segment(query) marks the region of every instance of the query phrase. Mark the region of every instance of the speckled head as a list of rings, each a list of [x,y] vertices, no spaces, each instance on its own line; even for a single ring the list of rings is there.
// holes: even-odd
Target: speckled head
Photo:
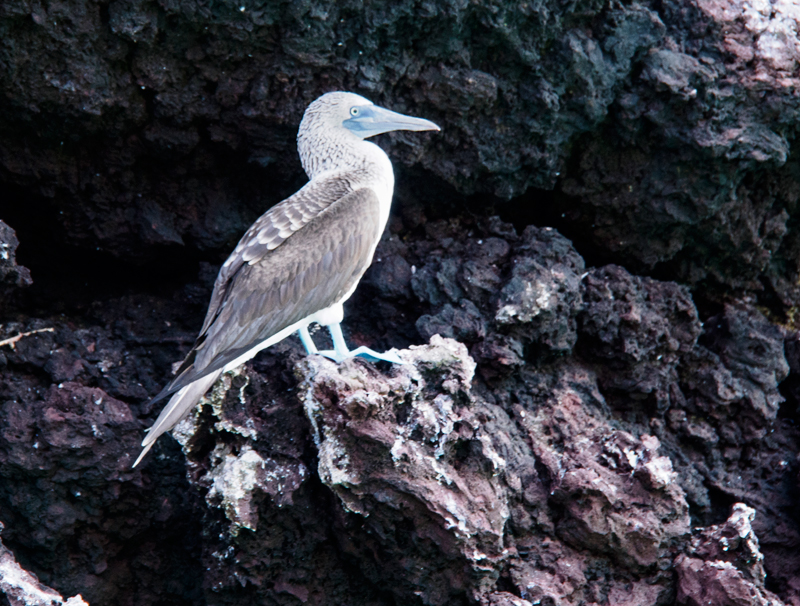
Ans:
[[[403,115],[375,105],[367,99],[357,94],[346,92],[331,92],[323,95],[309,105],[301,122],[299,137],[306,131],[315,131],[323,129],[329,132],[344,131],[353,135],[362,140],[379,134],[397,130],[422,131],[430,130],[439,131],[439,127],[431,121]]]
[[[311,176],[335,167],[342,168],[352,161],[356,155],[346,151],[363,140],[379,134],[398,130],[421,131],[431,130],[440,131],[439,127],[430,121],[397,113],[375,105],[367,99],[356,94],[347,92],[331,92],[323,95],[310,104],[305,113],[298,132],[298,149],[305,171]]]

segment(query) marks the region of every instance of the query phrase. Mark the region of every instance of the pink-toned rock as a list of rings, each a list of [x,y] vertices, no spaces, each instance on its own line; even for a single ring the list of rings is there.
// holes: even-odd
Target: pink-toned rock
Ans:
[[[635,569],[645,569],[669,554],[675,542],[689,532],[688,506],[668,459],[657,456],[658,440],[648,435],[639,440],[624,432],[611,430],[595,407],[602,402],[596,392],[594,402],[585,396],[591,394],[593,378],[589,375],[566,376],[545,404],[532,413],[523,411],[521,422],[528,431],[534,451],[550,472],[553,498],[562,505],[567,515],[558,524],[557,533],[576,548],[588,547],[601,553],[610,553],[622,563]]]
[[[733,506],[731,515],[725,523],[701,530],[693,539],[689,554],[681,554],[675,561],[675,567],[678,574],[678,604],[694,606],[783,606],[783,602],[764,587],[765,575],[759,544],[751,525],[756,516],[756,511],[740,502]]]
[[[464,346],[452,340],[434,336],[430,344],[402,351],[406,365],[393,367],[389,377],[376,372],[374,368],[355,359],[338,365],[318,356],[308,358],[297,367],[302,380],[298,390],[310,421],[319,454],[319,477],[339,498],[344,509],[358,515],[380,546],[383,570],[401,590],[422,596],[426,604],[445,604],[451,595],[467,591],[478,595],[491,586],[508,554],[504,541],[504,529],[510,515],[505,477],[507,461],[501,448],[482,420],[498,411],[473,401],[470,391],[475,367]],[[429,550],[440,553],[436,567],[429,566]],[[355,550],[363,558],[362,548],[375,549],[367,544]],[[396,535],[392,540],[380,541],[384,535]],[[405,527],[402,544],[397,533]]]

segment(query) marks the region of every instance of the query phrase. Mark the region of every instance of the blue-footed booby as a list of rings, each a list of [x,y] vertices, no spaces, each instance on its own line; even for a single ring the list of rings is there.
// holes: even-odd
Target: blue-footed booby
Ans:
[[[135,468],[159,437],[174,426],[193,407],[223,372],[237,367],[270,346],[297,332],[308,354],[319,353],[338,362],[353,355],[402,364],[396,354],[381,354],[364,347],[349,351],[342,334],[343,304],[352,294],[369,265],[388,219],[394,186],[393,166],[384,151],[365,139],[379,134],[399,130],[416,131],[441,130],[432,122],[386,110],[351,92],[330,92],[313,101],[305,111],[297,137],[299,156],[310,181],[293,195],[267,211],[249,228],[219,271],[203,326],[193,347],[171,381],[153,401],[172,396],[143,441],[143,450],[134,464]],[[329,328],[334,350],[318,352],[307,328],[312,321]]]

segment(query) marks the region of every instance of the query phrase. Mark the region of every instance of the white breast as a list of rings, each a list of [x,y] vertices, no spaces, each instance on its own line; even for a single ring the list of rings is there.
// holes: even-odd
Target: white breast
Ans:
[[[357,170],[352,170],[348,176],[353,189],[369,188],[375,191],[380,203],[380,233],[382,233],[388,220],[393,196],[394,182],[393,168],[390,159],[380,147],[368,141],[360,141],[358,151],[360,159],[363,158],[363,165]]]

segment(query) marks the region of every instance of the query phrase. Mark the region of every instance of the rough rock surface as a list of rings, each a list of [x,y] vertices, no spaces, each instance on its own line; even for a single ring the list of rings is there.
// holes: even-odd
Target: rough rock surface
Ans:
[[[79,594],[65,600],[56,592],[40,583],[35,576],[21,568],[10,551],[0,543],[0,590],[10,606],[88,606]]]
[[[29,269],[17,264],[15,255],[19,242],[14,231],[6,224],[0,221],[0,286],[5,294],[17,287],[29,286],[32,282]]]
[[[142,360],[149,357],[148,345],[157,341],[159,349],[176,336],[175,331],[165,340],[139,332],[135,337],[128,331],[153,312],[152,306],[143,311],[141,299],[128,307],[128,321],[114,316],[114,328],[97,324],[82,329],[63,322],[31,321],[24,325],[11,322],[3,325],[3,338],[31,333],[3,347],[0,353],[0,382],[3,424],[0,430],[0,507],[6,528],[2,538],[24,568],[35,573],[44,584],[69,595],[80,593],[91,604],[106,603],[127,604],[158,603],[159,598],[177,603],[197,603],[199,576],[196,571],[200,509],[195,495],[188,489],[182,464],[172,459],[154,463],[153,478],[129,469],[140,438],[140,407],[146,400],[148,391],[143,385],[156,386]],[[126,401],[139,403],[132,408]]]
[[[2,557],[56,596],[82,596],[88,604],[447,606],[800,605],[800,233],[800,165],[797,160],[800,13],[791,0],[693,0],[391,3],[98,1],[0,3],[0,399],[0,521],[4,524]],[[395,162],[397,180],[395,209],[372,266],[348,305],[344,329],[350,344],[396,349],[409,364],[398,366],[307,357],[292,337],[221,379],[195,412],[159,443],[140,469],[130,470],[143,434],[159,411],[149,404],[195,339],[219,264],[255,217],[304,183],[294,146],[296,128],[306,103],[331,89],[350,89],[397,110],[428,117],[445,127],[441,134],[388,135],[378,140]],[[14,589],[2,584],[6,602],[15,603]]]
[[[463,344],[434,335],[430,344],[400,351],[407,365],[393,367],[388,375],[356,359],[339,366],[315,356],[296,365],[298,398],[308,422],[303,438],[312,437],[317,469],[309,469],[298,452],[276,447],[273,433],[241,416],[220,404],[249,392],[255,378],[248,373],[230,375],[209,400],[215,430],[223,434],[213,452],[203,448],[203,411],[179,430],[192,469],[205,471],[195,481],[208,490],[206,499],[225,529],[205,562],[214,581],[212,603],[229,604],[276,599],[275,594],[289,593],[311,604],[349,603],[346,595],[357,588],[328,579],[326,568],[348,559],[358,562],[360,599],[394,599],[396,603],[444,604],[463,603],[493,604],[501,599],[499,586],[532,603],[578,604],[594,598],[586,581],[598,565],[657,586],[654,595],[669,591],[668,578],[656,569],[667,567],[689,532],[688,506],[668,458],[659,454],[659,439],[612,429],[602,417],[604,406],[592,374],[565,369],[554,384],[552,395],[538,405],[518,405],[508,410],[472,391],[475,364]],[[335,497],[327,501],[337,533],[337,559],[308,554],[316,575],[296,561],[287,572],[280,554],[286,547],[286,534],[299,525],[293,518],[306,518],[316,477]],[[275,393],[268,385],[238,403],[247,409]],[[306,541],[318,552],[323,542],[309,526]],[[623,591],[610,576],[601,580],[605,591]],[[262,579],[254,588],[242,588],[244,580]],[[264,540],[276,551],[264,560]]]
[[[741,503],[736,503],[732,509],[731,515],[725,523],[704,529],[693,538],[689,554],[681,554],[675,561],[678,578],[678,603],[694,606],[722,604],[754,604],[766,606],[780,606],[784,604],[776,596],[764,588],[765,572],[763,566],[763,556],[759,550],[759,544],[751,525],[756,515],[755,510]]]
[[[591,135],[574,158],[575,165],[564,182],[563,193],[581,200],[574,213],[600,248],[641,268],[654,268],[682,280],[751,290],[772,289],[787,307],[795,306],[798,296],[795,239],[791,234],[796,212],[798,174],[796,159],[792,153],[795,117],[800,107],[795,91],[798,81],[797,33],[800,27],[796,6],[790,2],[754,2],[745,0],[703,2],[667,2],[659,13],[666,27],[665,36],[640,64],[641,74],[612,104],[613,123]]]

